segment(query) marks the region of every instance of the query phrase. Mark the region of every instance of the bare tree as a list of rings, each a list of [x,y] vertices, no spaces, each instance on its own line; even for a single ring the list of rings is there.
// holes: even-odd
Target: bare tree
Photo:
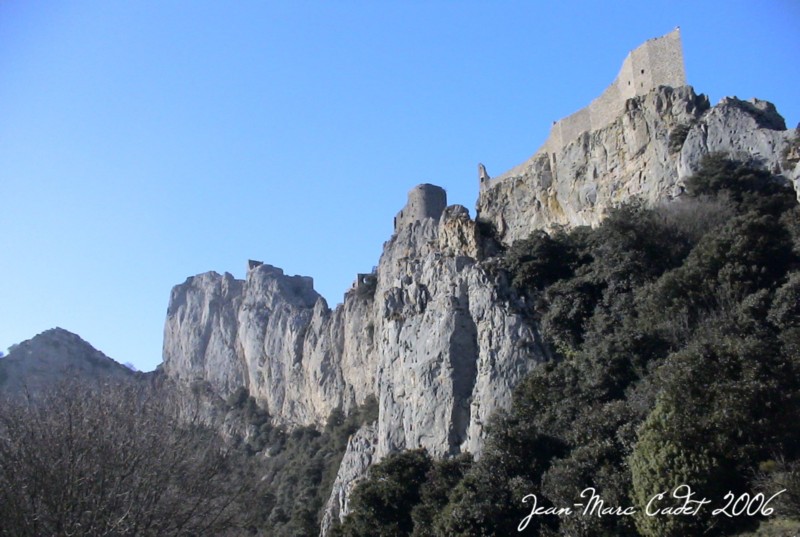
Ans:
[[[227,535],[247,533],[246,514],[253,510],[246,504],[253,496],[251,487],[255,480],[247,459],[238,452],[227,449],[215,433],[204,427],[178,418],[177,411],[151,386],[128,384],[97,387],[71,382],[44,396],[0,403],[0,535],[27,536],[61,535]]]

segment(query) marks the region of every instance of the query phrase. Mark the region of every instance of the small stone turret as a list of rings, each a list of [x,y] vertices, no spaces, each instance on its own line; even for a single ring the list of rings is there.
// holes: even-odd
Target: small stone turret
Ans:
[[[447,205],[447,198],[445,190],[443,188],[430,184],[422,184],[413,188],[408,194],[408,201],[405,207],[396,215],[394,222],[395,233],[405,225],[409,225],[426,218],[431,218],[438,221]]]
[[[487,171],[485,167],[482,163],[478,163],[478,167],[479,183],[483,183],[490,180],[491,178],[487,172]]]

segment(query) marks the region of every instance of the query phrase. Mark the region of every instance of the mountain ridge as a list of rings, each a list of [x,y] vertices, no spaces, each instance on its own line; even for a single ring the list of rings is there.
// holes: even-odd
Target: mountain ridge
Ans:
[[[705,156],[722,152],[791,181],[800,200],[800,171],[797,129],[787,129],[775,106],[765,101],[726,98],[714,106],[690,86],[655,84],[625,100],[618,114],[597,128],[566,130],[575,134],[555,145],[547,143],[529,159],[494,179],[479,165],[480,189],[475,220],[463,206],[448,205],[445,190],[427,183],[411,189],[373,273],[359,275],[339,306],[331,309],[307,276],[289,276],[269,264],[250,263],[245,280],[211,271],[191,277],[172,289],[164,330],[163,373],[178,389],[212,401],[225,401],[243,388],[267,412],[275,425],[323,427],[334,411],[350,412],[373,396],[378,400],[378,418],[351,437],[323,518],[322,535],[347,513],[349,492],[372,464],[397,451],[424,448],[437,459],[468,452],[480,458],[489,417],[511,405],[511,392],[530,371],[552,358],[539,326],[525,314],[530,306],[501,271],[496,253],[536,231],[599,225],[612,209],[637,198],[649,206],[682,202],[686,178],[696,172]],[[208,422],[221,419],[209,411]]]
[[[510,405],[512,390],[528,372],[551,357],[538,326],[522,314],[528,307],[498,269],[496,253],[535,231],[598,225],[613,208],[637,198],[649,206],[681,201],[684,179],[696,171],[705,156],[719,152],[780,174],[798,190],[800,166],[784,157],[797,141],[797,130],[788,130],[771,102],[726,98],[715,106],[690,86],[653,85],[624,100],[619,114],[595,130],[582,130],[561,144],[545,144],[532,158],[493,180],[479,165],[480,189],[475,220],[463,206],[448,206],[445,190],[427,183],[410,189],[407,202],[394,219],[394,233],[385,244],[374,274],[358,276],[341,304],[332,310],[316,292],[310,279],[291,279],[269,264],[249,268],[245,281],[208,272],[175,287],[165,325],[164,372],[178,383],[203,382],[222,399],[242,385],[279,424],[322,426],[333,410],[351,411],[373,394],[380,404],[377,423],[364,426],[351,440],[323,518],[322,535],[347,513],[349,492],[370,466],[393,452],[423,447],[436,458],[468,452],[480,457],[489,417]]]
[[[73,379],[91,382],[123,382],[138,378],[140,374],[110,358],[77,335],[62,328],[57,327],[45,331],[12,347],[7,355],[0,358],[0,392],[7,396],[37,395],[55,387],[60,383]]]

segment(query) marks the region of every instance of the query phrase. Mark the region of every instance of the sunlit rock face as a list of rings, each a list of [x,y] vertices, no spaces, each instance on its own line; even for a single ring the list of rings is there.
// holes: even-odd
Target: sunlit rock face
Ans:
[[[536,230],[599,224],[612,208],[636,198],[651,206],[681,198],[685,179],[697,170],[705,154],[723,152],[784,177],[798,188],[800,181],[800,147],[797,130],[789,130],[771,103],[728,98],[713,107],[678,76],[682,84],[642,86],[628,98],[591,104],[588,123],[579,112],[557,124],[544,146],[527,161],[494,179],[479,165],[480,190],[475,221],[463,206],[448,206],[445,190],[427,183],[413,188],[394,220],[394,230],[373,273],[359,274],[341,304],[332,311],[307,277],[289,276],[272,266],[251,261],[245,281],[211,272],[193,277],[173,289],[165,327],[163,371],[186,393],[201,391],[221,401],[244,386],[277,422],[288,426],[323,425],[333,409],[351,410],[374,394],[379,403],[379,417],[351,437],[323,518],[322,535],[348,511],[349,492],[371,465],[393,451],[423,447],[437,458],[468,451],[480,457],[488,417],[510,405],[513,387],[533,368],[547,359],[546,349],[531,318],[520,313],[525,308],[498,268],[498,244],[510,244]],[[672,68],[680,55],[667,53]],[[674,32],[666,42],[674,52]]]
[[[790,158],[796,149],[797,129],[785,129],[784,121],[771,103],[754,99],[749,102],[727,97],[714,107],[710,107],[706,96],[696,94],[690,86],[674,88],[661,86],[644,95],[628,99],[624,112],[614,121],[602,129],[583,132],[553,153],[546,146],[527,161],[498,177],[482,183],[477,206],[479,219],[494,225],[503,241],[508,244],[528,236],[534,229],[551,229],[562,226],[597,225],[612,207],[637,197],[651,205],[677,198],[682,192],[684,179],[696,171],[705,155],[720,152],[783,176],[797,187],[800,182],[800,166]]]
[[[280,269],[262,264],[250,268],[244,281],[212,272],[193,277],[173,288],[165,328],[163,372],[171,379],[186,388],[201,387],[223,400],[243,385],[269,412],[275,422],[290,425],[322,425],[334,409],[350,410],[373,394],[379,402],[379,418],[363,439],[351,444],[339,475],[340,490],[350,490],[350,483],[363,475],[365,456],[371,463],[397,450],[424,447],[437,458],[465,451],[480,454],[486,422],[496,410],[510,406],[512,389],[528,371],[546,358],[537,332],[521,314],[513,292],[493,267],[495,260],[479,260],[482,239],[464,207],[452,206],[410,218],[414,211],[407,206],[396,232],[386,244],[375,274],[360,277],[335,310],[329,309],[308,278],[284,275]],[[415,188],[408,203],[426,205]],[[339,514],[346,512],[346,498],[331,499],[341,504]],[[445,192],[426,189],[441,200]]]
[[[727,97],[699,118],[688,133],[680,154],[678,169],[679,181],[698,171],[703,156],[710,153],[724,153],[733,158],[767,170],[774,174],[783,176],[793,184],[800,202],[800,143],[798,129],[786,129],[785,121],[772,103],[757,99],[745,101],[732,97]]]
[[[481,449],[484,423],[496,409],[508,407],[512,387],[544,356],[534,329],[512,308],[510,288],[488,272],[477,258],[479,241],[475,225],[464,208],[454,206],[410,222],[406,218],[386,245],[373,279],[355,284],[335,310],[329,309],[308,278],[284,275],[282,270],[263,264],[249,270],[245,281],[210,272],[191,278],[173,289],[165,328],[164,372],[183,385],[202,383],[224,399],[242,385],[270,412],[276,422],[292,425],[323,424],[334,408],[352,409],[372,394],[379,400],[376,458],[400,449],[424,447],[437,456]]]
[[[335,523],[341,522],[350,510],[349,502],[352,490],[358,482],[366,473],[373,461],[377,439],[377,431],[375,425],[365,425],[349,438],[347,448],[332,488],[331,494],[324,510],[320,530],[321,537],[328,535]]]
[[[635,196],[653,202],[673,195],[677,177],[678,152],[670,149],[670,134],[681,126],[690,126],[708,107],[707,98],[696,95],[690,87],[676,88],[661,87],[643,96],[630,99],[623,114],[602,130],[584,132],[556,152],[541,151],[526,162],[495,179],[481,189],[478,204],[479,218],[494,223],[504,242],[509,243],[527,236],[532,230],[560,226],[597,225],[611,207]]]

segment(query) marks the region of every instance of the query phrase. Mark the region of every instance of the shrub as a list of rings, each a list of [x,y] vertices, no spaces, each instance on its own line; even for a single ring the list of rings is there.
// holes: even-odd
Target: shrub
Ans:
[[[536,231],[524,240],[516,241],[508,250],[505,256],[505,267],[512,275],[512,285],[523,292],[529,292],[540,290],[553,283],[570,275],[575,261],[574,255],[566,241],[558,237],[554,239],[544,231]]]
[[[670,132],[668,142],[668,148],[671,153],[676,153],[681,150],[688,135],[693,125],[692,122],[688,124],[680,124],[675,126]]]
[[[357,485],[351,496],[351,511],[342,525],[335,530],[336,535],[351,537],[380,535],[384,537],[405,536],[411,534],[413,529],[412,510],[421,500],[421,488],[432,465],[431,459],[425,450],[412,450],[389,456],[371,468],[368,478]]]
[[[412,510],[413,531],[411,535],[415,537],[435,537],[434,522],[438,514],[447,506],[450,494],[473,464],[473,460],[471,454],[462,454],[450,459],[444,459],[433,463],[420,490],[420,501]]]
[[[632,479],[632,499],[636,510],[635,519],[638,530],[644,537],[683,537],[687,535],[708,534],[708,530],[713,527],[710,508],[701,509],[694,515],[678,516],[666,515],[648,516],[647,505],[655,495],[667,493],[655,506],[660,509],[679,506],[684,502],[672,497],[673,493],[686,494],[680,487],[687,484],[695,494],[693,499],[706,498],[722,499],[728,490],[729,479],[732,474],[705,444],[697,438],[692,438],[682,426],[673,419],[674,411],[669,405],[663,403],[656,406],[640,430],[639,438],[630,460]]]

